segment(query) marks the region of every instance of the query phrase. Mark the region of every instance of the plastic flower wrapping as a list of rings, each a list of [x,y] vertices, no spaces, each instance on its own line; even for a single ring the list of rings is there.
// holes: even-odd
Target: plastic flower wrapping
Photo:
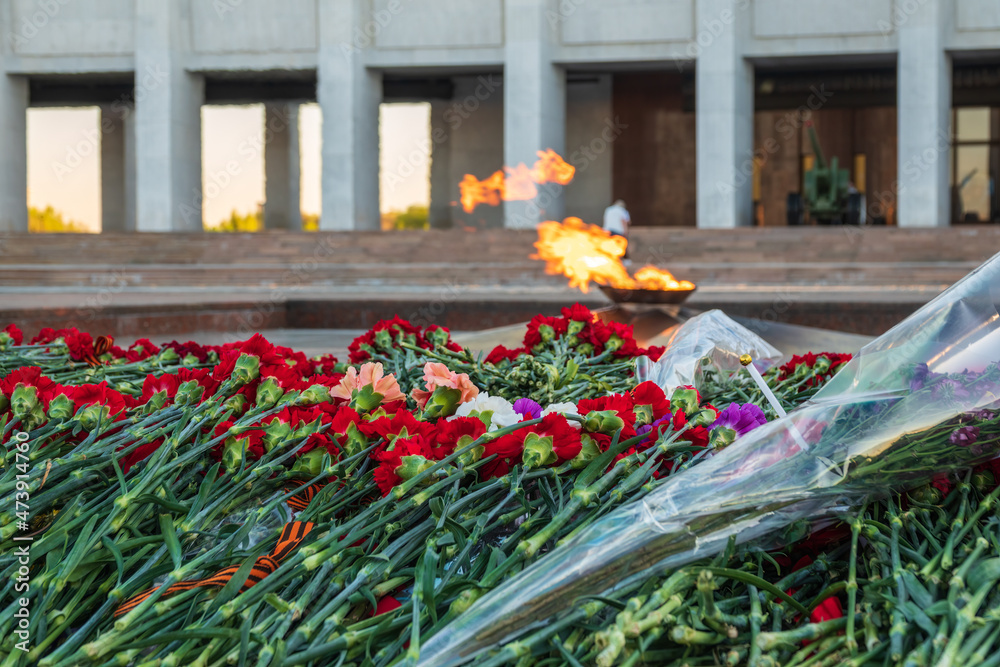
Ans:
[[[866,501],[996,457],[1000,450],[1000,261],[999,254],[866,347],[808,402],[781,419],[759,427],[695,468],[680,473],[648,495],[589,524],[534,565],[480,599],[469,611],[450,623],[422,647],[418,666],[429,667],[456,665],[499,643],[509,642],[561,615],[579,599],[612,590],[654,570],[668,570],[721,551],[733,536],[739,543],[770,538],[797,521],[829,516]]]
[[[663,387],[668,394],[675,387],[687,385],[699,385],[706,369],[721,371],[734,371],[740,368],[740,356],[750,353],[758,370],[763,371],[771,367],[782,358],[782,353],[758,335],[738,323],[719,310],[710,310],[693,317],[674,329],[666,340],[667,351],[655,363],[644,357],[637,359],[636,381],[652,381]]]

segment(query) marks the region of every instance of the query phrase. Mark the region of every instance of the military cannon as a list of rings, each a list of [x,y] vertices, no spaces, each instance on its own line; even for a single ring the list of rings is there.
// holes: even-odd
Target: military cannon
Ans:
[[[863,220],[863,196],[851,186],[848,170],[839,168],[837,157],[832,157],[828,164],[812,123],[807,121],[806,126],[815,157],[812,167],[804,173],[802,193],[789,193],[787,201],[787,221],[789,225],[803,225],[807,211],[810,219],[819,225],[842,224],[860,225]]]

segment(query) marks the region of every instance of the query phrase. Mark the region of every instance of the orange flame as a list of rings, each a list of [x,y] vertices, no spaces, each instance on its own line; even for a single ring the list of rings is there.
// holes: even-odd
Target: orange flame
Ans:
[[[539,239],[534,245],[538,252],[530,258],[545,260],[547,274],[554,275],[565,275],[569,280],[569,285],[587,293],[591,282],[620,289],[641,289],[663,291],[688,290],[694,289],[695,285],[688,281],[679,281],[669,272],[650,265],[639,269],[633,277],[621,262],[627,248],[627,240],[619,236],[614,236],[600,227],[586,224],[580,218],[568,217],[561,223],[554,221],[542,222],[538,228]]]
[[[536,152],[539,158],[530,169],[523,162],[514,167],[504,167],[480,182],[473,174],[465,174],[459,185],[461,195],[460,200],[465,211],[471,213],[479,203],[497,207],[501,201],[523,201],[532,199],[538,195],[537,186],[552,183],[566,185],[571,182],[575,174],[575,167],[565,162],[552,148]]]

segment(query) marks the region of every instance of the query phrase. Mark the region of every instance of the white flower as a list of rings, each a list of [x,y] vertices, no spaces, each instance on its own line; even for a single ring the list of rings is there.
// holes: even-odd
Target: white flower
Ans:
[[[575,404],[570,402],[564,402],[550,405],[541,412],[543,417],[549,414],[554,413],[565,415],[574,415],[579,416],[579,413]],[[582,425],[578,421],[572,420],[568,420],[573,427],[580,429]]]
[[[492,396],[481,392],[478,396],[460,405],[455,414],[456,418],[468,416],[473,412],[492,411],[491,431],[518,423],[522,417],[514,411],[512,404],[502,397]]]

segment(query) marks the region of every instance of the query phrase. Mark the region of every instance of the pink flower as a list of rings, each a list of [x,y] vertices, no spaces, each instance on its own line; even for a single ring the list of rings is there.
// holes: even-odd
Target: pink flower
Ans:
[[[355,367],[349,367],[340,384],[334,387],[331,392],[331,396],[349,401],[352,397],[353,391],[371,385],[374,391],[382,395],[382,404],[400,400],[405,400],[405,396],[400,390],[398,383],[393,375],[384,374],[383,365],[379,363],[369,363],[362,364],[360,371]]]
[[[478,396],[480,391],[471,381],[467,373],[458,374],[448,369],[443,363],[427,362],[424,367],[424,378],[426,391],[415,388],[411,391],[411,395],[417,403],[420,408],[424,407],[432,394],[437,387],[444,387],[461,390],[459,404],[464,403]]]

